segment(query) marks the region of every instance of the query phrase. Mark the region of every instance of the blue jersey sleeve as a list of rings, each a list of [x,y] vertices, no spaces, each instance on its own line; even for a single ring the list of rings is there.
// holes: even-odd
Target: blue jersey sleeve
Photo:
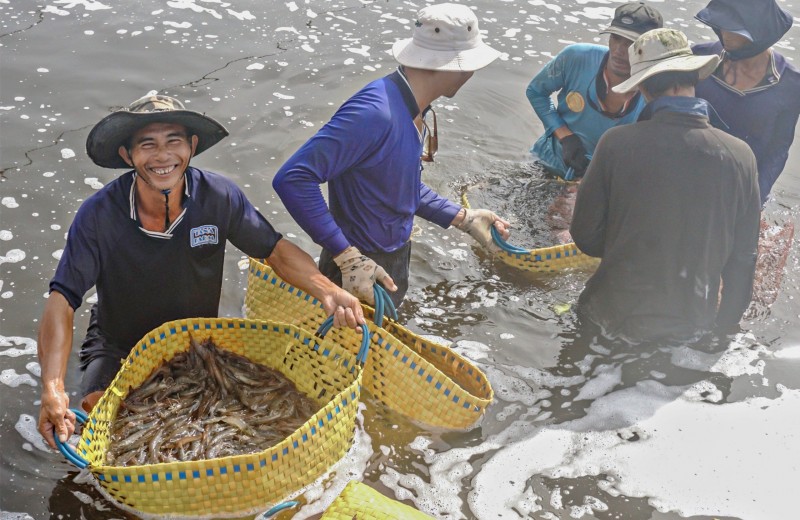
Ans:
[[[440,195],[425,184],[420,181],[420,204],[416,214],[418,216],[434,223],[444,228],[448,228],[461,207],[448,199]]]
[[[50,283],[50,291],[57,291],[63,295],[73,309],[79,308],[87,291],[96,284],[99,273],[100,262],[97,235],[97,223],[90,209],[94,199],[88,199],[79,209],[69,230],[66,243],[54,277]]]
[[[370,94],[362,92],[347,101],[324,127],[301,147],[278,171],[273,181],[273,187],[294,219],[313,240],[335,255],[347,248],[350,244],[334,219],[323,197],[320,185],[338,177],[366,159],[381,147],[389,126],[382,111],[376,109]]]
[[[230,187],[231,215],[228,240],[245,254],[255,258],[265,258],[270,256],[277,243],[282,237],[252,204],[238,186],[231,182]]]

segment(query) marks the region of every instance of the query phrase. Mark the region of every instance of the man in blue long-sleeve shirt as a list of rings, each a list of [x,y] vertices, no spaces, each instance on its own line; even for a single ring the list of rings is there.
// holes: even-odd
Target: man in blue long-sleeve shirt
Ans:
[[[421,159],[431,159],[437,145],[434,115],[434,132],[429,132],[424,118],[434,100],[441,96],[452,97],[475,71],[491,63],[500,54],[481,41],[477,17],[468,7],[454,4],[442,4],[424,7],[417,16],[413,38],[399,41],[393,47],[394,56],[402,66],[396,72],[369,84],[343,104],[329,122],[285,163],[275,176],[273,186],[290,213],[312,239],[323,247],[319,270],[363,301],[374,303],[372,284],[380,281],[389,291],[396,306],[401,303],[408,286],[410,254],[410,236],[415,214],[446,229],[452,225],[468,233],[485,247],[492,248],[491,225],[507,238],[507,223],[488,210],[471,210],[461,207],[436,193],[421,181]],[[329,207],[325,202],[319,186],[325,182],[329,188]],[[423,157],[423,142],[428,145]]]
[[[614,92],[611,88],[630,77],[630,65],[628,59],[628,48],[637,37],[648,30],[663,27],[663,18],[657,10],[641,2],[631,2],[619,6],[609,27],[601,32],[609,34],[609,47],[591,44],[575,44],[567,46],[536,75],[527,87],[526,95],[545,128],[545,132],[536,142],[531,150],[539,162],[549,173],[568,180],[581,177],[585,171],[598,140],[605,131],[617,125],[634,123],[646,103],[637,92],[622,94]],[[550,95],[557,91],[558,105],[554,105]]]

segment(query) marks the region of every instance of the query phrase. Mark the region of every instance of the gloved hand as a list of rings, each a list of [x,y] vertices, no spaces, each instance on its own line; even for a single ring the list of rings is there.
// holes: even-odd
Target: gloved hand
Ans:
[[[388,291],[395,291],[396,287],[392,279],[385,270],[368,257],[364,255],[354,246],[350,246],[333,259],[342,273],[342,288],[362,301],[375,306],[373,286],[376,282],[380,282]]]
[[[582,177],[584,174],[590,162],[587,157],[588,153],[585,148],[580,138],[577,134],[571,134],[560,140],[562,151],[562,157],[564,162],[567,167],[571,167],[574,171],[574,177]]]
[[[467,233],[471,236],[486,249],[493,253],[499,252],[502,249],[493,241],[491,233],[491,228],[497,221],[502,224],[498,229],[505,240],[508,236],[507,228],[511,225],[507,221],[503,220],[490,210],[482,209],[472,209],[464,208],[465,216],[463,220],[456,225],[457,228]]]

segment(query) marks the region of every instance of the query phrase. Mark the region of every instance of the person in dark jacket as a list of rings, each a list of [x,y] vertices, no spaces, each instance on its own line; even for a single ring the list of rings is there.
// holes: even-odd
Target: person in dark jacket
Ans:
[[[786,60],[784,56],[772,48],[793,25],[792,15],[779,7],[775,0],[713,0],[695,16],[699,21],[711,27],[719,38],[718,42],[698,44],[692,48],[696,55],[718,55],[722,59],[715,72],[696,86],[697,96],[708,101],[718,113],[724,124],[719,127],[748,143],[757,158],[762,205],[767,200],[773,185],[785,167],[800,113],[800,71]]]
[[[737,326],[751,298],[759,225],[760,203],[755,156],[746,143],[710,125],[707,102],[694,96],[697,81],[708,76],[719,64],[718,56],[693,56],[685,35],[674,29],[655,29],[644,34],[630,47],[631,78],[614,88],[624,93],[637,87],[649,102],[636,123],[609,130],[601,139],[579,190],[570,231],[581,251],[603,259],[579,297],[578,313],[601,326],[608,335],[632,341],[688,340],[717,327]]]

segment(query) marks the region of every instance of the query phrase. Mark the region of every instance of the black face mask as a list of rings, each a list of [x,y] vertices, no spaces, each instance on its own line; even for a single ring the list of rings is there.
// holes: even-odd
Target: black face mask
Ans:
[[[726,56],[732,61],[736,61],[751,58],[758,55],[772,46],[772,43],[759,45],[752,41],[750,44],[734,50],[725,49]],[[723,41],[721,30],[714,29],[715,34],[717,35],[720,42]]]
[[[722,42],[721,31],[733,32],[745,35],[751,40],[751,44],[739,49],[731,51],[726,50],[727,56],[733,60],[740,60],[753,57],[763,52],[779,41],[786,32],[791,28],[793,21],[792,15],[780,8],[775,0],[710,0],[707,6],[698,13],[695,18],[712,28]]]

